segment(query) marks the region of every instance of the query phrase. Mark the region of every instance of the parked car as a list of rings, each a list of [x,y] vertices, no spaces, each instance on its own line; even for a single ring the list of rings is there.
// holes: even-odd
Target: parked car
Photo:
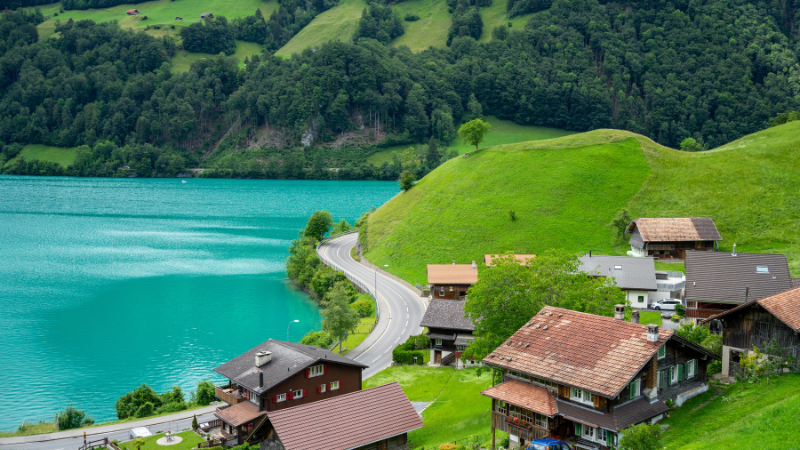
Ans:
[[[682,304],[680,300],[674,299],[664,299],[656,302],[650,305],[650,307],[656,310],[675,310],[676,305]]]
[[[573,450],[569,445],[562,441],[548,438],[543,439],[539,439],[531,442],[527,448],[527,450]]]

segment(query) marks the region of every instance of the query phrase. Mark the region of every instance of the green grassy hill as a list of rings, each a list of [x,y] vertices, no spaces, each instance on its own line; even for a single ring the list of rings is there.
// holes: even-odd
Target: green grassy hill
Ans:
[[[63,148],[48,146],[41,144],[32,144],[24,147],[18,156],[6,162],[5,166],[12,165],[20,155],[27,160],[33,160],[35,159],[57,163],[61,165],[65,168],[72,164],[77,156],[77,147],[71,148]]]
[[[277,51],[275,55],[288,57],[295,53],[300,53],[307,48],[316,48],[329,41],[336,41],[349,42],[356,28],[359,19],[367,3],[363,0],[340,0],[338,5],[318,15],[283,47]]]
[[[629,246],[615,237],[606,225],[621,208],[628,208],[634,217],[681,216],[712,216],[723,237],[721,248],[728,251],[736,241],[739,251],[787,253],[793,275],[800,276],[800,203],[796,199],[800,186],[800,152],[796,152],[800,123],[795,122],[750,135],[707,153],[687,153],[665,148],[638,134],[614,130],[600,130],[554,139],[493,147],[449,161],[418,182],[410,191],[397,196],[371,215],[368,229],[369,259],[376,264],[389,264],[389,270],[411,282],[426,283],[425,268],[430,263],[481,261],[485,253],[536,253],[553,247],[574,251],[624,255]],[[511,221],[508,210],[516,211],[517,221]]]

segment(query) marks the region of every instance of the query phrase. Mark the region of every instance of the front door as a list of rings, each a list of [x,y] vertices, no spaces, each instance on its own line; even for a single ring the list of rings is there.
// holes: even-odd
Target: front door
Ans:
[[[442,355],[441,351],[435,351],[434,356],[434,363],[439,364],[441,364]]]

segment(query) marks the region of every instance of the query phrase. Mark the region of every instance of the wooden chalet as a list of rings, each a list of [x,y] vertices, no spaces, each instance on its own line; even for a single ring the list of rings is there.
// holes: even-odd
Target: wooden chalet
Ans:
[[[137,15],[141,13],[136,9],[129,9],[131,10],[127,10],[126,14],[129,15]]]
[[[423,427],[421,419],[397,382],[393,383],[351,393],[305,405],[267,412],[266,421],[254,432],[262,450],[304,450],[315,449],[338,450],[399,450],[408,448],[407,433]]]
[[[456,264],[454,260],[451,265],[437,265],[431,264],[427,265],[427,277],[432,299],[465,299],[467,290],[478,281],[478,274],[477,265],[475,261],[471,264]]]
[[[762,299],[792,289],[792,281],[789,270],[787,256],[779,254],[736,253],[735,246],[732,253],[686,251],[685,265],[686,273],[686,287],[685,292],[687,316],[696,319],[705,319],[750,301]]]
[[[788,351],[790,355],[800,360],[800,287],[765,298],[746,303],[703,321],[703,323],[717,322],[721,326],[723,338],[722,367],[722,375],[726,377],[730,376],[740,369],[739,363],[740,357],[751,352],[754,346],[763,351],[775,338],[780,347]]]
[[[598,316],[549,306],[545,307],[503,344],[488,355],[482,362],[502,374],[502,382],[481,393],[492,398],[492,433],[499,429],[510,434],[511,447],[523,447],[532,440],[550,437],[568,442],[573,448],[586,450],[607,449],[617,446],[619,433],[633,424],[659,421],[669,409],[664,401],[670,398],[680,405],[686,400],[707,390],[706,379],[707,364],[719,357],[669,330],[659,330],[658,325],[642,325],[624,321],[624,305],[616,305],[614,318]]]
[[[712,251],[718,248],[718,242],[722,240],[713,221],[710,217],[688,218],[640,218],[632,221],[624,232],[631,235],[629,242],[631,249],[628,254],[635,257],[652,256],[658,259],[683,259],[685,254],[686,250],[703,250]]]
[[[432,299],[419,326],[428,328],[427,336],[431,339],[431,350],[430,365],[440,366],[455,365],[457,369],[479,365],[480,361],[471,358],[465,362],[460,361],[465,348],[474,340],[473,332],[474,326],[471,320],[464,315],[464,300]]]
[[[362,370],[368,367],[352,360],[321,348],[270,339],[213,370],[229,380],[228,386],[217,386],[215,390],[216,397],[228,404],[217,409],[215,414],[222,423],[222,434],[227,445],[240,445],[247,441],[252,442],[253,431],[266,419],[267,413],[323,400],[362,390]]]
[[[488,254],[484,256],[484,261],[487,268],[494,266],[494,260],[501,259],[507,257],[512,257],[522,265],[527,265],[529,260],[536,258],[536,255],[532,254],[524,254],[502,255],[495,254],[493,255]]]

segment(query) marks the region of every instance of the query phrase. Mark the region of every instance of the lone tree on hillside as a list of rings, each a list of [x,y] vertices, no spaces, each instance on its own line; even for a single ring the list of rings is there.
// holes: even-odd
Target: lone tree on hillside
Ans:
[[[341,353],[342,341],[346,338],[347,334],[354,330],[359,322],[358,314],[348,306],[352,298],[347,287],[347,281],[341,281],[335,285],[325,296],[323,304],[326,307],[320,312],[323,317],[322,326],[325,331],[331,336],[339,340],[339,353]]]
[[[478,118],[476,118],[462,125],[459,129],[458,133],[462,138],[462,143],[473,145],[476,147],[476,151],[478,150],[478,146],[483,140],[486,134],[489,132],[491,125]]]
[[[316,211],[309,219],[303,233],[307,237],[312,237],[318,240],[322,239],[324,235],[328,233],[333,225],[332,215],[326,210]]]
[[[620,238],[624,238],[625,231],[632,220],[631,215],[627,209],[623,208],[616,214],[614,218],[607,226],[613,230],[616,230],[619,234]]]
[[[409,170],[404,170],[401,174],[399,180],[400,189],[404,191],[408,191],[413,186],[414,182],[414,177],[413,173]]]

